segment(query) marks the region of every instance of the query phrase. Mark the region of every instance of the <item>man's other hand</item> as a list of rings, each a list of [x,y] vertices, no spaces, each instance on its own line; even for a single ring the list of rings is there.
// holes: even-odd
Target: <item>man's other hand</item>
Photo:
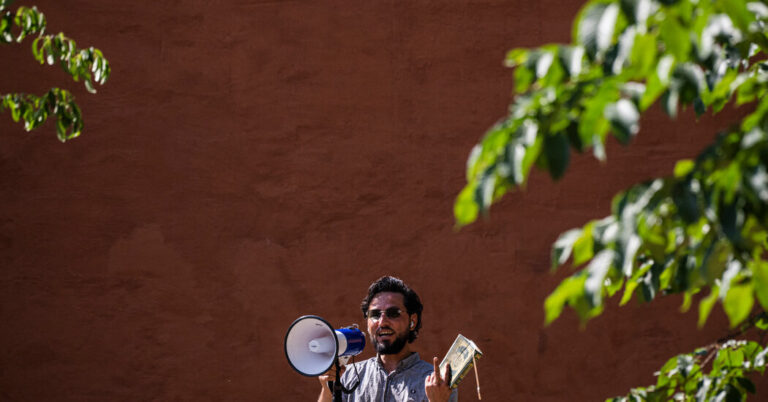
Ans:
[[[451,377],[451,368],[449,363],[442,374],[439,370],[438,357],[433,357],[434,372],[427,377],[425,383],[425,392],[430,402],[444,402],[448,401],[452,391],[449,386]]]
[[[328,382],[332,381],[336,381],[336,371],[335,367],[333,367],[322,375],[318,376],[318,380],[320,381],[321,385],[321,393],[318,398],[319,402],[331,401],[333,398],[332,390],[329,389]],[[341,366],[340,375],[346,370],[345,366]]]

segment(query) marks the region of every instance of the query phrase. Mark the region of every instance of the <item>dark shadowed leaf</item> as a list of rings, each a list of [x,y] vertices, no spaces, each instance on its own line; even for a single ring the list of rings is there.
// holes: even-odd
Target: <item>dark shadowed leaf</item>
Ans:
[[[675,183],[672,192],[672,198],[677,208],[678,212],[685,222],[692,223],[698,221],[700,214],[697,197],[693,191],[691,181],[687,180]]]
[[[553,179],[558,179],[562,177],[568,167],[570,159],[570,151],[569,142],[565,135],[561,132],[555,134],[545,136],[544,141],[544,154],[546,157],[549,173]]]
[[[754,383],[749,379],[744,377],[740,377],[736,379],[736,381],[741,388],[748,392],[752,394],[756,394],[756,389]]]
[[[608,105],[605,110],[605,116],[611,123],[615,135],[620,142],[627,145],[631,139],[636,135],[639,130],[639,125],[638,123],[640,115],[634,103],[626,99],[620,99],[615,103]]]

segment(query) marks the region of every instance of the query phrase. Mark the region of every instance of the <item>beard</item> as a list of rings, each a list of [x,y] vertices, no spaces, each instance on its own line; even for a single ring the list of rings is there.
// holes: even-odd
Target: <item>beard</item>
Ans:
[[[399,353],[405,346],[408,339],[409,333],[404,333],[393,340],[395,341],[389,342],[388,341],[378,342],[372,335],[372,343],[374,344],[377,354],[386,355],[390,355]]]

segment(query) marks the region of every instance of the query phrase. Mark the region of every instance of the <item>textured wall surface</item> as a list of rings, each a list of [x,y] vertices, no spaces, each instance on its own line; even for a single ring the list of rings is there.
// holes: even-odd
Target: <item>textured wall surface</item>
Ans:
[[[320,387],[316,380],[295,374],[285,360],[282,343],[286,328],[300,314],[319,314],[338,326],[362,322],[358,306],[369,283],[385,273],[400,276],[419,292],[425,304],[424,329],[416,345],[424,358],[444,354],[458,332],[476,341],[486,355],[478,366],[486,400],[555,401],[600,400],[653,381],[652,373],[670,356],[716,340],[728,330],[719,306],[703,331],[695,328],[696,312],[677,313],[681,298],[670,298],[649,305],[618,308],[613,301],[605,314],[582,329],[571,312],[544,329],[543,300],[567,273],[549,274],[549,246],[561,232],[608,213],[612,194],[633,183],[670,172],[676,159],[694,156],[724,124],[707,116],[697,123],[688,111],[672,122],[656,110],[643,118],[639,139],[627,149],[610,142],[607,166],[586,155],[574,157],[567,178],[554,184],[545,174],[534,174],[526,192],[509,195],[492,210],[491,218],[455,232],[451,204],[464,182],[464,159],[483,131],[505,113],[512,86],[511,72],[500,65],[506,49],[568,40],[579,1],[532,0],[440,1],[201,1],[40,0],[36,3],[48,16],[50,32],[64,31],[82,46],[99,46],[114,66],[111,80],[93,96],[56,68],[36,65],[26,45],[1,47],[0,92],[25,91],[41,93],[53,84],[75,89],[87,122],[84,136],[65,145],[58,142],[51,124],[29,135],[5,113],[0,118],[0,401],[313,400]],[[469,377],[460,390],[461,400],[474,400],[474,380]]]

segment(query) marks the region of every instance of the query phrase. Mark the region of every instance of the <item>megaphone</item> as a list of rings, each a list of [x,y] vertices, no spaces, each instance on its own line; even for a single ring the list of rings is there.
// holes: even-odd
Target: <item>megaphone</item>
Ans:
[[[292,368],[302,375],[315,377],[327,372],[340,358],[347,359],[362,352],[365,345],[364,333],[355,327],[335,329],[326,321],[320,317],[312,315],[306,315],[295,320],[289,328],[285,336],[284,347],[287,359]]]

